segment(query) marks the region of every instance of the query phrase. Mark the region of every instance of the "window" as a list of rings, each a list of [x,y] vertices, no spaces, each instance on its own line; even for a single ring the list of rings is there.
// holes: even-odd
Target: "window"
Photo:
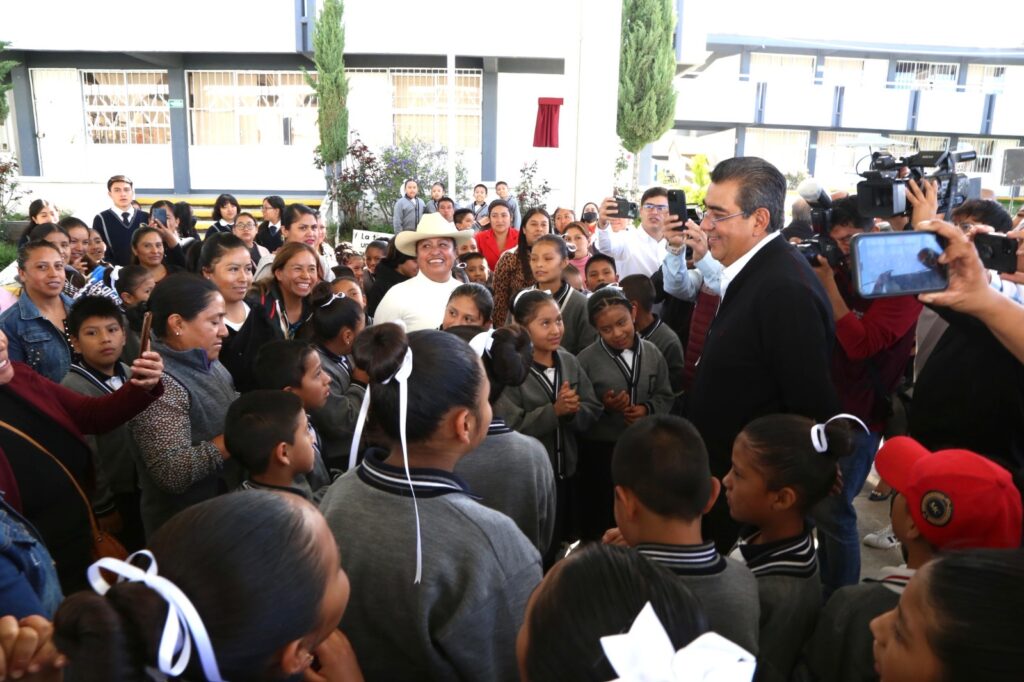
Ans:
[[[823,82],[834,85],[860,85],[863,79],[865,59],[826,57],[824,61]]]
[[[170,144],[167,73],[163,71],[95,71],[80,71],[86,121],[87,139],[96,144]]]
[[[958,150],[964,150],[973,149],[977,154],[977,158],[973,161],[958,164],[958,172],[975,174],[992,173],[1001,173],[1004,153],[1006,149],[1018,148],[1017,141],[1012,139],[960,137],[959,141]]]
[[[1006,66],[973,64],[968,66],[967,79],[966,83],[969,88],[974,89],[986,94],[990,93],[999,94],[1003,93],[1007,68]]]
[[[301,72],[199,71],[188,72],[189,106],[191,145],[300,145],[314,147],[317,143],[317,97]]]
[[[778,129],[768,129],[748,128],[744,144],[744,156],[755,156],[770,160],[782,173],[794,175],[807,172],[807,152],[810,134],[806,131]]]
[[[756,53],[751,55],[750,64],[750,81],[768,81],[780,79],[806,79],[809,83],[814,77],[814,58],[810,56]]]
[[[948,137],[895,134],[887,136],[892,140],[903,145],[903,147],[894,149],[894,152],[904,156],[912,155],[918,151],[939,151],[948,149],[950,141]]]
[[[943,89],[954,89],[957,83],[959,71],[959,63],[943,63],[908,61],[897,61],[894,82],[894,87],[898,89],[916,89],[920,90]]]
[[[449,146],[447,122],[448,108],[448,79],[446,70],[436,69],[410,70],[392,68],[389,72],[393,95],[393,119],[395,142],[401,138],[414,139],[440,146]],[[481,148],[481,121],[482,75],[480,71],[459,69],[455,74],[455,94],[456,138],[451,146],[456,149]]]

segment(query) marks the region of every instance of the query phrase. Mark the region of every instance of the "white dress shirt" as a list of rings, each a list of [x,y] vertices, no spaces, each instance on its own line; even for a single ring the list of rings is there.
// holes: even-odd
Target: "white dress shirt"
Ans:
[[[724,267],[720,277],[720,295],[724,300],[729,285],[756,254],[760,250],[773,239],[779,236],[780,232],[776,231],[767,235],[758,242],[742,256],[730,265]]]
[[[597,228],[597,250],[615,259],[618,278],[639,274],[651,277],[660,268],[667,252],[666,239],[655,240],[641,227],[631,227],[619,232],[612,231],[609,226]]]

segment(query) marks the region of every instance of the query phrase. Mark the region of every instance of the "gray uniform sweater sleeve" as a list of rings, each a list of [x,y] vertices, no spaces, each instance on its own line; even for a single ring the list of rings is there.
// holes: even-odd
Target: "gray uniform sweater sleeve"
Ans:
[[[816,572],[812,577],[771,576],[759,577],[757,581],[760,599],[761,613],[759,640],[759,661],[768,665],[768,669],[774,676],[769,679],[789,680],[804,644],[813,632],[821,607],[821,593],[819,577]]]

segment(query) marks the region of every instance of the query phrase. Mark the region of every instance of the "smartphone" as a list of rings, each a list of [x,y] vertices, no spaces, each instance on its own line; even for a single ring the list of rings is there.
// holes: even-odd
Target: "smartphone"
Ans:
[[[977,233],[974,238],[974,243],[983,264],[986,268],[1002,273],[1013,273],[1017,271],[1017,250],[1020,243],[1015,239],[998,234]]]
[[[875,298],[908,295],[945,290],[949,285],[947,267],[937,262],[945,247],[945,240],[933,232],[913,231],[857,234],[851,241],[851,259],[855,286],[858,294],[865,298]]]
[[[615,199],[617,206],[617,215],[612,217],[623,218],[632,220],[637,218],[639,214],[637,204],[629,201],[627,198],[617,197]]]
[[[147,311],[144,315],[140,335],[140,355],[150,350],[150,332],[152,325],[152,311]]]
[[[167,226],[167,212],[166,208],[157,208],[152,211],[152,217],[162,225]]]
[[[668,190],[668,214],[671,216],[677,216],[677,219],[682,220],[684,224],[672,229],[675,231],[682,231],[686,229],[685,224],[687,217],[687,213],[686,196],[684,190]]]

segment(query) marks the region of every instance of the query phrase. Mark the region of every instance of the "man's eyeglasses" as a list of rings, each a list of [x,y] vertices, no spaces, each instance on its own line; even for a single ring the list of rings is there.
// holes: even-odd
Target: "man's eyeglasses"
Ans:
[[[660,204],[646,203],[642,205],[643,209],[657,213],[666,213],[669,208],[667,204]]]
[[[712,214],[705,212],[702,222],[710,222],[713,228],[717,228],[719,223],[736,217],[741,215],[745,215],[744,211],[740,211],[729,215],[717,218],[712,215]]]

